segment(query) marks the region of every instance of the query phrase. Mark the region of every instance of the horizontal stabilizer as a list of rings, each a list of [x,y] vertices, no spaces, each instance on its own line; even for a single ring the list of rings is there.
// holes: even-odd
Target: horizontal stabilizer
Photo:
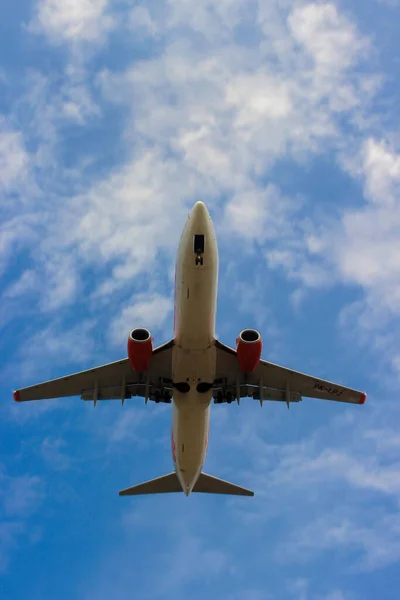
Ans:
[[[181,485],[175,472],[172,473],[159,477],[123,490],[119,492],[119,496],[125,496],[166,493],[183,492]],[[242,487],[204,473],[201,473],[192,491],[199,493],[222,494],[231,495],[254,496],[254,492]]]
[[[209,475],[204,473],[201,473],[192,491],[201,493],[224,494],[231,495],[254,496],[254,492],[242,487],[229,482]]]
[[[131,487],[123,490],[119,492],[119,496],[135,495],[156,494],[163,493],[182,492],[182,488],[175,472],[171,473]]]

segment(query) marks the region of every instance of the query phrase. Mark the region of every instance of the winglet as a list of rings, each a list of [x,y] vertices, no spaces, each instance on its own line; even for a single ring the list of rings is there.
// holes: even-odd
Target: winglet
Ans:
[[[365,404],[367,395],[366,394],[364,391],[362,394],[361,392],[359,403],[361,405]]]
[[[19,402],[21,401],[20,396],[20,392],[21,391],[17,390],[13,392],[13,395],[14,401]]]

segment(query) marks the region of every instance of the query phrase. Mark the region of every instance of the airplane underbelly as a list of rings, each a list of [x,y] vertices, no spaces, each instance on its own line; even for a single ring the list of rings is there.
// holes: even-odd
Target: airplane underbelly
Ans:
[[[190,390],[194,391],[200,382],[213,382],[215,377],[216,357],[216,349],[214,345],[215,333],[215,300],[216,287],[215,274],[211,268],[206,269],[187,267],[182,269],[178,289],[179,300],[176,318],[175,344],[173,350],[172,372],[173,382],[187,382],[190,386]],[[196,398],[192,396],[191,403],[197,403]],[[204,403],[204,398],[200,398],[200,403]]]
[[[174,346],[172,354],[172,375],[174,383],[181,387],[174,388],[173,395],[177,405],[188,404],[194,405],[199,404],[209,404],[212,397],[212,384],[215,378],[216,364],[216,347],[213,345],[202,349],[194,350],[189,350],[178,346]],[[184,387],[180,386],[184,383]]]
[[[187,489],[192,487],[196,481],[201,471],[205,458],[207,448],[209,427],[209,405],[205,406],[197,402],[192,403],[194,404],[178,407],[174,403],[173,430],[173,451],[176,471],[184,488]]]
[[[215,314],[216,294],[215,277],[212,269],[199,270],[195,268],[187,267],[182,272],[179,290],[179,308],[177,316],[176,331],[175,341],[178,345],[187,349],[200,349],[206,347],[211,344],[214,338],[215,330]]]

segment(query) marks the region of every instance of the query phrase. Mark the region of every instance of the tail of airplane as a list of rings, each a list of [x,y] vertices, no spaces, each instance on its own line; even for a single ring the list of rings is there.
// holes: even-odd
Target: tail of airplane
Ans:
[[[179,492],[183,491],[181,485],[175,472],[168,474],[128,488],[119,492],[119,496],[152,494]],[[254,492],[242,487],[221,479],[212,476],[205,473],[201,473],[192,491],[196,493],[226,494],[229,495],[254,496]]]

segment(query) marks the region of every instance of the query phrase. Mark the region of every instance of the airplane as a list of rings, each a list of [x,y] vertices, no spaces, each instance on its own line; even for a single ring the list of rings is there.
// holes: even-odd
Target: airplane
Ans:
[[[188,496],[190,492],[254,496],[253,491],[207,474],[202,471],[208,447],[210,410],[212,399],[215,404],[239,402],[245,397],[258,400],[262,407],[264,401],[280,401],[289,405],[306,397],[363,405],[367,399],[365,393],[289,369],[261,359],[262,347],[261,334],[254,329],[244,329],[238,334],[235,350],[215,338],[218,272],[218,249],[214,227],[209,213],[204,203],[200,201],[195,203],[184,226],[177,253],[175,276],[174,317],[174,338],[153,350],[153,339],[149,330],[142,327],[134,329],[129,334],[127,346],[127,358],[91,369],[14,391],[14,401],[21,402],[32,400],[78,396],[95,404],[99,401],[117,399],[124,401],[136,396],[158,403],[172,403],[171,447],[174,471],[168,474],[133,486],[119,492],[120,496],[181,492]]]

